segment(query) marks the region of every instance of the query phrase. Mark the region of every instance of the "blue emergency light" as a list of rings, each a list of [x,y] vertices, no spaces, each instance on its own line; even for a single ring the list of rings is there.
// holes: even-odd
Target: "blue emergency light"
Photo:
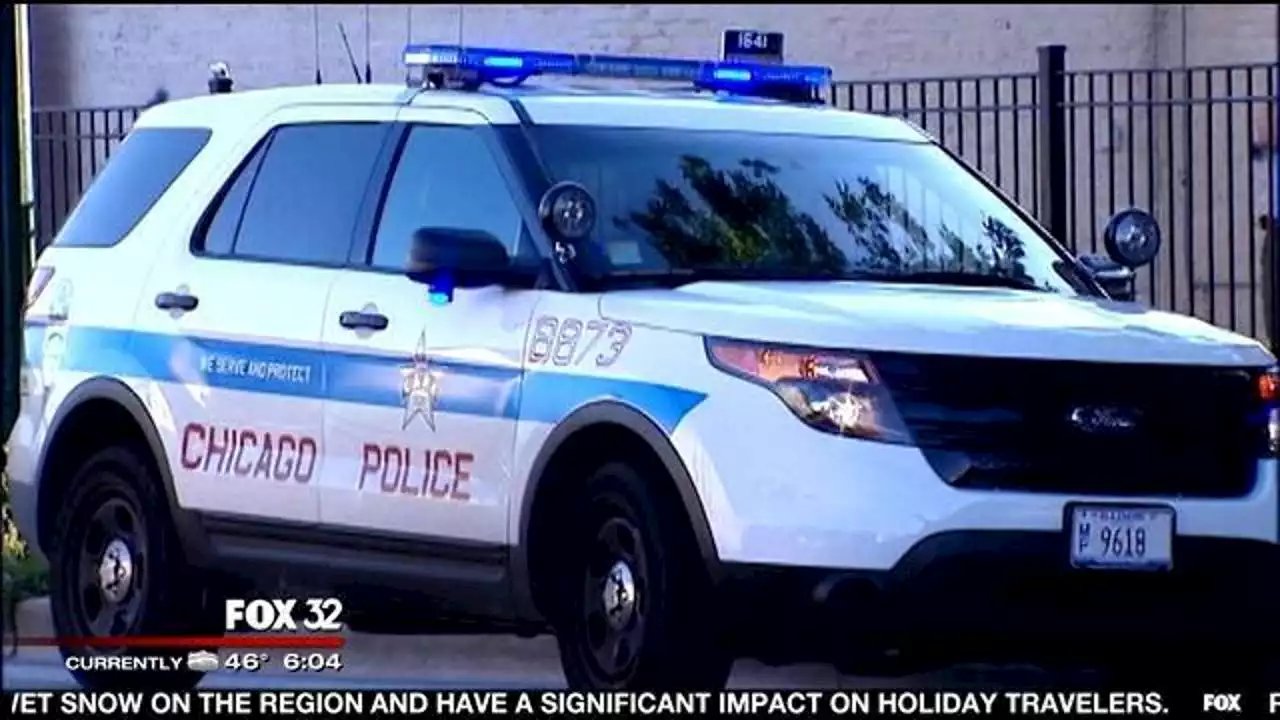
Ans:
[[[427,73],[427,82],[438,82],[452,88],[471,89],[487,84],[503,87],[515,86],[534,76],[548,75],[688,83],[701,90],[744,96],[763,97],[793,101],[821,101],[821,91],[831,83],[832,70],[828,67],[658,58],[651,57],[561,53],[434,44],[407,46],[404,53],[405,66],[421,68]]]

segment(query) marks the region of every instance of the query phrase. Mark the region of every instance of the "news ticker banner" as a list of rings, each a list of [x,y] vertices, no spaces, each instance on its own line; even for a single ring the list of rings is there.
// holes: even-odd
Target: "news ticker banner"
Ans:
[[[359,716],[389,718],[436,716],[513,716],[529,718],[672,717],[796,717],[800,718],[861,717],[1055,717],[1105,716],[1244,717],[1280,716],[1280,690],[1249,693],[1193,693],[1175,698],[1156,692],[1033,691],[1011,690],[965,691],[900,690],[652,692],[327,690],[201,690],[182,692],[5,691],[5,705],[10,717],[77,718],[100,716],[199,718],[233,716],[312,717]]]

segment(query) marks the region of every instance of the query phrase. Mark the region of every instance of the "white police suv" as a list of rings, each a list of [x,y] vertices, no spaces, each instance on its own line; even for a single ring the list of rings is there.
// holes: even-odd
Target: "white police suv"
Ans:
[[[64,638],[222,632],[222,597],[240,592],[339,594],[353,631],[555,633],[569,685],[584,688],[714,687],[725,682],[735,656],[776,662],[827,660],[855,669],[988,657],[1159,660],[1190,648],[1219,666],[1272,650],[1280,617],[1279,375],[1260,344],[1196,320],[1124,302],[1133,268],[1153,259],[1160,233],[1148,214],[1124,211],[1105,230],[1110,258],[1076,258],[973,171],[906,122],[822,106],[829,69],[775,64],[593,56],[447,46],[411,46],[405,53],[421,84],[301,87],[225,94],[166,103],[146,112],[38,262],[28,293],[22,411],[9,442],[13,502],[20,528],[51,560],[56,631]],[[597,78],[659,81],[644,91],[580,87]],[[139,680],[86,672],[81,681],[101,686]],[[149,683],[195,682],[192,674],[148,678]]]

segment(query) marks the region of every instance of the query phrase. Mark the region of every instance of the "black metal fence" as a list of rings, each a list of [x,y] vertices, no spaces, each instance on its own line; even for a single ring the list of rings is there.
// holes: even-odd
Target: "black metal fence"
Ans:
[[[1100,252],[1102,226],[1115,211],[1136,205],[1155,214],[1164,232],[1165,246],[1156,262],[1139,274],[1138,296],[1152,306],[1197,316],[1233,330],[1280,343],[1280,312],[1271,306],[1270,290],[1280,278],[1265,226],[1277,216],[1276,155],[1252,149],[1255,123],[1277,128],[1280,63],[1157,70],[1067,70],[1063,46],[1039,47],[1036,71],[1014,74],[837,83],[832,101],[842,108],[903,116],[928,131],[1038,216],[1048,229],[1078,252]]]
[[[141,106],[89,108],[37,108],[32,112],[33,168],[35,192],[34,225],[38,248],[42,248],[51,240],[96,174],[105,164],[118,144],[126,135],[142,111]]]
[[[844,82],[836,83],[831,101],[842,108],[903,116],[927,130],[1040,218],[1044,225],[1078,252],[1098,252],[1102,225],[1115,210],[1137,205],[1155,214],[1164,231],[1165,247],[1158,259],[1139,276],[1138,296],[1153,306],[1193,315],[1280,345],[1280,312],[1272,309],[1269,288],[1280,282],[1280,266],[1261,226],[1264,218],[1277,218],[1274,153],[1252,153],[1252,125],[1261,118],[1273,128],[1279,125],[1280,63],[1156,70],[1068,70],[1063,46],[1039,47],[1035,70],[1023,73]],[[37,238],[41,246],[50,240],[82,192],[142,111],[138,107],[38,109],[33,119]]]

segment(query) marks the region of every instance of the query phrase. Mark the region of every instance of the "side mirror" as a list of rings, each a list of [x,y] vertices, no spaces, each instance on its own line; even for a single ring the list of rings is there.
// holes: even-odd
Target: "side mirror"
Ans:
[[[535,268],[517,266],[513,263],[505,245],[491,234],[483,231],[451,228],[419,228],[413,235],[405,273],[411,280],[428,285],[433,289],[448,294],[455,288],[474,288],[495,285],[514,287],[533,287],[539,273]]]
[[[1135,275],[1133,269],[1124,266],[1112,259],[1101,255],[1090,254],[1079,257],[1079,264],[1107,293],[1112,299],[1124,301],[1134,301],[1136,294],[1134,283]]]
[[[1103,232],[1104,245],[1111,260],[1126,268],[1132,269],[1143,266],[1153,261],[1161,246],[1162,240],[1159,226],[1154,217],[1141,209],[1128,209],[1116,213],[1107,224]]]

